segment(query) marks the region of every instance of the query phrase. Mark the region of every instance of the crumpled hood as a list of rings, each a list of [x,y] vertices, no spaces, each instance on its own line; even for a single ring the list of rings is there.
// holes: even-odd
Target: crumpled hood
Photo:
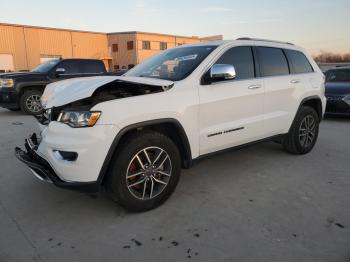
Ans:
[[[70,79],[57,82],[47,85],[41,99],[42,106],[45,108],[49,108],[56,107],[64,105],[86,98],[91,97],[96,89],[107,84],[117,80],[138,84],[143,84],[156,86],[160,86],[166,88],[171,86],[174,84],[172,81],[150,78],[138,77],[116,76],[98,76],[96,77],[87,77]]]

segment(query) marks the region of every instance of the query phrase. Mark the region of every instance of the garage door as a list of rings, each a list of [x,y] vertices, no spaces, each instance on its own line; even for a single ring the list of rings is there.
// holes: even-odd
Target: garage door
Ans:
[[[10,54],[0,54],[0,71],[3,72],[14,71],[14,69],[13,56]]]

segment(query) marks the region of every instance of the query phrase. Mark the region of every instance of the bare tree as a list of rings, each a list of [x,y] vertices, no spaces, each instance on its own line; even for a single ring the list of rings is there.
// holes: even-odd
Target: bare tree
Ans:
[[[350,62],[350,53],[344,54],[345,55],[330,53],[332,52],[321,52],[321,54],[320,54],[315,57],[314,58],[316,62],[321,63],[345,63]]]

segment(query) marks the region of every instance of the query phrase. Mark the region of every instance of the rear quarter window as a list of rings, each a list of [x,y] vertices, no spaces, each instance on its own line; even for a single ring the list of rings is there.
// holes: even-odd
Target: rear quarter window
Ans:
[[[286,53],[290,62],[292,65],[292,69],[293,73],[298,74],[305,73],[309,73],[314,71],[309,61],[303,53],[299,51],[291,50],[285,50]]]
[[[289,74],[289,69],[288,62],[284,53],[282,49],[270,47],[257,47],[260,68],[261,74],[264,77],[278,76],[287,75]]]
[[[101,73],[105,72],[105,68],[103,63],[102,61],[94,60],[86,60],[88,61],[84,61],[84,62],[81,69],[82,69],[82,73],[90,73],[92,74],[97,73]]]

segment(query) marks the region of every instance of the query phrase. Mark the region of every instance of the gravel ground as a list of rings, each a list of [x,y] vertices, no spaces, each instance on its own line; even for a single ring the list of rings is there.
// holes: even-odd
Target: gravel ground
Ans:
[[[296,156],[285,153],[278,144],[269,142],[221,154],[199,161],[192,169],[184,171],[180,182],[173,196],[162,206],[150,212],[138,214],[129,213],[110,201],[103,192],[96,197],[53,187],[36,179],[27,168],[14,157],[13,148],[17,145],[22,145],[25,137],[36,129],[36,122],[32,117],[0,109],[0,262],[25,261],[107,261],[255,261],[264,262],[281,261],[350,262],[350,119],[326,119],[321,125],[319,141],[311,153],[304,156]]]

